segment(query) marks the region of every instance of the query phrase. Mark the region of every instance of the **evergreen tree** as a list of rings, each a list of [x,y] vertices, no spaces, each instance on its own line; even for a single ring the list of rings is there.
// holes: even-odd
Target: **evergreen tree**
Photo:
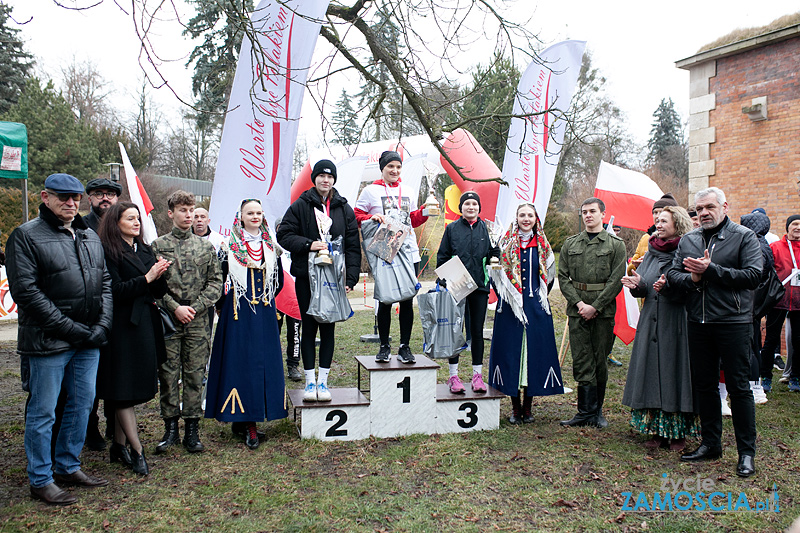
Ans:
[[[33,57],[23,49],[23,44],[18,35],[20,30],[9,26],[12,8],[4,3],[0,3],[0,114],[6,113],[17,101],[25,85],[26,80],[33,64]]]
[[[84,182],[94,178],[103,171],[95,131],[89,126],[79,121],[66,101],[54,88],[51,80],[43,88],[38,78],[30,78],[16,103],[1,119],[26,124],[28,133],[29,188],[33,191],[41,188],[47,175],[57,172],[64,172],[72,175]]]
[[[674,107],[673,101],[670,97],[667,101],[663,99],[656,110],[653,114],[654,120],[652,126],[648,143],[648,159],[652,161],[656,161],[662,158],[668,151],[670,147],[683,145],[683,130],[680,118]]]
[[[343,88],[341,95],[331,121],[335,129],[336,142],[343,145],[351,145],[358,144],[360,140],[360,132],[356,122],[357,114],[351,104],[351,98]]]

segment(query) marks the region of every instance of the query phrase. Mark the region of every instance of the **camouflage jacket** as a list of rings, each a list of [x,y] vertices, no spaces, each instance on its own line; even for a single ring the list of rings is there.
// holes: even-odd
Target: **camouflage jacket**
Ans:
[[[195,235],[189,230],[184,231],[174,227],[170,233],[160,237],[151,244],[156,257],[161,256],[173,263],[164,275],[168,286],[168,292],[161,301],[162,305],[172,313],[181,305],[191,306],[199,316],[215,304],[222,290],[223,281],[221,268],[213,244]]]
[[[593,306],[598,312],[598,318],[613,318],[616,310],[615,298],[622,288],[621,279],[625,274],[626,260],[626,251],[624,243],[621,239],[603,230],[595,238],[590,240],[587,231],[578,234],[570,237],[564,242],[559,256],[558,277],[560,290],[567,302],[567,315],[571,317],[580,316],[576,305],[580,301]]]

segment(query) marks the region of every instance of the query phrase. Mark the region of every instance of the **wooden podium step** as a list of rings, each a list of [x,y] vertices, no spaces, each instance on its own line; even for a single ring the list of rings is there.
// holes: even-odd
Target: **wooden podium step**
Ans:
[[[370,401],[356,388],[329,388],[332,398],[331,402],[303,402],[303,389],[288,389],[289,400],[292,404],[295,424],[298,424],[298,409],[302,418],[297,430],[302,438],[317,438],[321,440],[359,440],[370,436]]]
[[[436,391],[437,406],[436,411],[436,428],[438,433],[447,433],[497,429],[499,425],[500,401],[505,395],[499,391],[487,385],[487,393],[476,393],[471,390],[470,383],[465,383],[466,390],[462,394],[452,394],[447,384],[437,384]]]

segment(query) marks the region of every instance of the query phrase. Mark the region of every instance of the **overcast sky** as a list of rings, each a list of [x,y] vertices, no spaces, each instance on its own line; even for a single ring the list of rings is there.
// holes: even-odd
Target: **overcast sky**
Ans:
[[[764,25],[779,17],[799,10],[797,0],[744,1],[676,0],[660,3],[637,0],[613,0],[606,2],[591,0],[558,0],[547,3],[519,0],[518,9],[530,15],[529,29],[538,33],[545,43],[550,44],[567,38],[586,40],[593,55],[594,64],[606,76],[610,95],[627,116],[630,130],[637,142],[645,143],[649,134],[653,113],[662,98],[672,97],[684,121],[688,118],[688,72],[675,68],[675,61],[691,56],[702,46],[737,28]],[[86,11],[69,11],[55,5],[52,0],[1,0],[14,7],[13,15],[20,23],[32,19],[20,29],[28,50],[38,58],[40,72],[57,79],[62,66],[71,62],[73,57],[94,62],[103,76],[115,86],[114,104],[119,108],[128,107],[132,113],[135,109],[134,96],[142,76],[139,64],[139,44],[131,20],[112,0],[105,0],[98,6]],[[160,67],[180,95],[190,100],[190,72],[184,66],[193,44],[179,36],[180,27],[172,19],[152,30],[160,45],[156,47],[165,61]],[[153,93],[167,115],[177,116],[180,104],[166,87]],[[306,105],[304,120],[319,124],[319,117],[312,116],[314,108]],[[78,5],[89,5],[97,0],[78,0]],[[132,2],[119,1],[127,10]],[[173,15],[166,11],[163,16],[170,19]],[[71,0],[60,0],[69,6]]]

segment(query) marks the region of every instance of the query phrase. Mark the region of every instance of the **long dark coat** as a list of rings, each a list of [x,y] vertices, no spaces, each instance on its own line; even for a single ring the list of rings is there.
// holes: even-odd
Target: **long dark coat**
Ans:
[[[636,271],[641,277],[639,288],[630,291],[633,296],[644,299],[637,327],[622,403],[633,409],[653,408],[672,413],[693,413],[692,387],[687,330],[687,314],[684,301],[680,295],[665,289],[659,294],[653,288],[653,283],[670,269],[676,252],[663,252],[656,250],[650,245],[643,261]]]
[[[98,370],[97,396],[106,400],[143,403],[153,398],[157,391],[157,364],[166,358],[161,319],[154,300],[167,293],[167,285],[163,277],[148,284],[144,276],[156,261],[150,246],[138,244],[136,250],[123,243],[123,253],[118,262],[107,256],[107,266],[112,282],[113,308],[113,322],[108,345],[102,348]]]

